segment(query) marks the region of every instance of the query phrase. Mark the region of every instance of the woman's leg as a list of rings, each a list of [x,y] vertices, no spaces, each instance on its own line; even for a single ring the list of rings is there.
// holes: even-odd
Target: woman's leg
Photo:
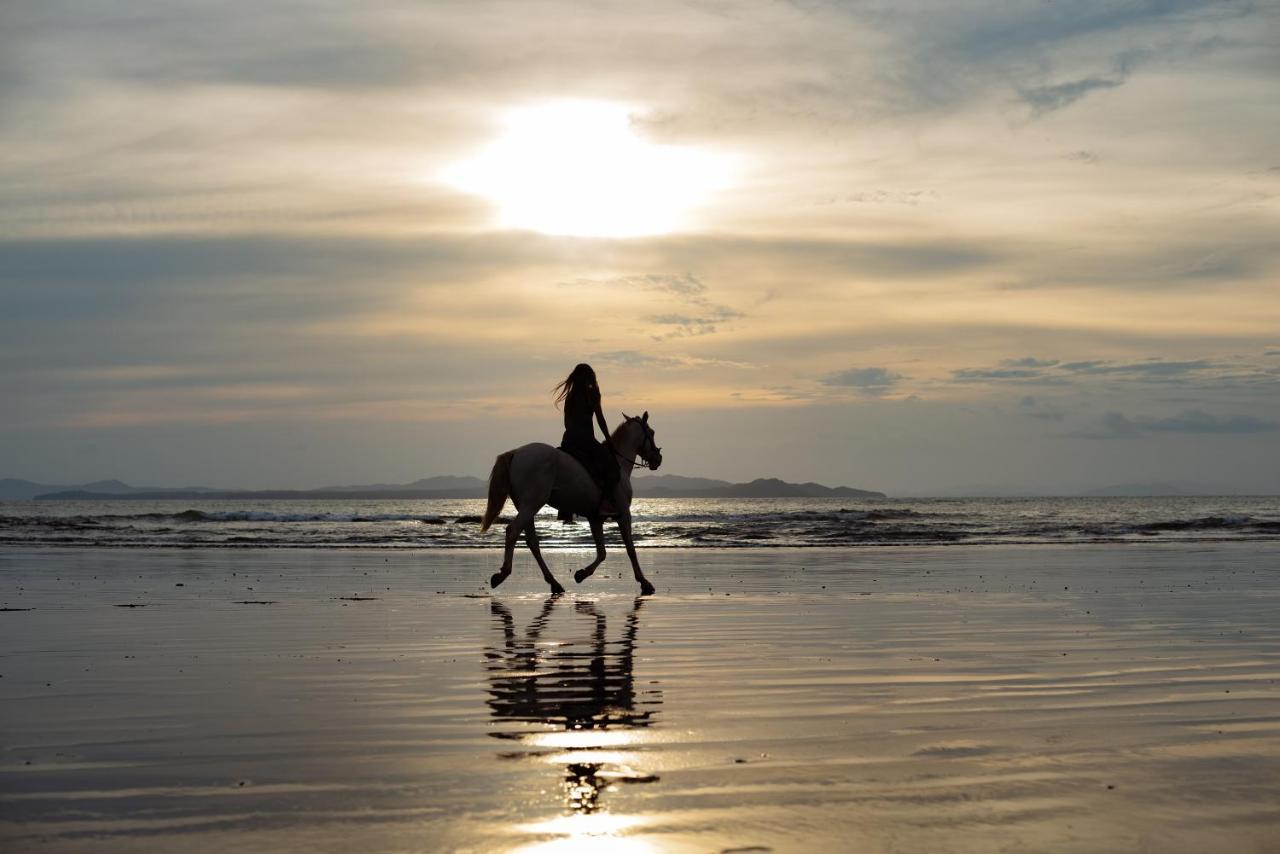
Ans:
[[[614,513],[617,509],[617,487],[621,477],[618,461],[615,454],[607,445],[600,443],[597,447],[597,465],[595,475],[601,490],[601,507]]]

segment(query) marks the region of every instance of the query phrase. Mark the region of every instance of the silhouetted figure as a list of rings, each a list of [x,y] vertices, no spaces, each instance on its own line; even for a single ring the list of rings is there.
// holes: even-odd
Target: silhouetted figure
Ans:
[[[653,725],[657,710],[643,707],[660,705],[661,691],[649,688],[640,699],[636,695],[633,667],[639,613],[643,600],[636,598],[619,641],[607,641],[606,617],[590,602],[577,602],[574,611],[595,621],[588,646],[569,642],[551,647],[538,645],[560,597],[551,596],[522,635],[517,634],[511,611],[501,602],[490,603],[495,626],[503,633],[502,645],[486,648],[490,711],[496,722],[550,724],[565,732],[645,728]],[[566,764],[562,785],[567,812],[590,814],[599,808],[600,795],[614,782],[651,782],[658,778],[599,762],[575,762]],[[542,734],[538,731],[515,728],[490,733],[495,738],[517,741]],[[572,748],[574,753],[617,749],[611,744],[591,745],[588,737]]]
[[[516,517],[507,524],[502,565],[490,578],[491,587],[498,587],[511,575],[516,540],[523,532],[528,547],[553,595],[564,592],[541,553],[534,520],[541,508],[548,505],[588,516],[596,549],[595,560],[573,575],[578,584],[593,574],[606,557],[603,535],[603,518],[599,513],[602,491],[582,464],[565,452],[544,443],[534,442],[498,455],[490,474],[485,514],[481,517],[481,533],[485,532],[498,517],[509,496],[517,508]],[[633,496],[631,477],[634,467],[640,464],[656,471],[662,462],[662,454],[647,411],[640,417],[623,416],[623,421],[609,439],[621,467],[616,493],[616,524],[642,594],[652,594],[656,590],[641,570],[632,534],[631,503]]]
[[[591,366],[580,362],[567,378],[555,388],[557,406],[563,403],[564,433],[559,448],[577,459],[589,472],[601,491],[601,502],[594,515],[616,515],[618,503],[616,491],[621,475],[616,452],[602,410],[602,397],[595,372]],[[573,510],[561,507],[558,517],[563,521],[573,521]],[[600,429],[603,441],[596,441],[593,430],[593,418]]]

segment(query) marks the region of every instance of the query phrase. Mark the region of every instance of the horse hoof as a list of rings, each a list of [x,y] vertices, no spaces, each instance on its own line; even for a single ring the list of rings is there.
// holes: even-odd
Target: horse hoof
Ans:
[[[557,582],[553,582],[551,585],[551,595],[557,595],[564,594],[565,590],[562,585]]]
[[[652,584],[645,580],[641,585],[641,595],[652,595],[656,593],[656,588]]]
[[[492,588],[497,588],[507,577],[508,573],[497,572],[492,575],[490,581]]]
[[[574,573],[574,579],[576,583],[580,584],[592,574],[584,570],[579,570]]]

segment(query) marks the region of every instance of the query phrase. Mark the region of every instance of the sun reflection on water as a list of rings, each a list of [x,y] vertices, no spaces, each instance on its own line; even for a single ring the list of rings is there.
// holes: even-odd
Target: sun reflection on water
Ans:
[[[662,850],[650,842],[623,835],[644,825],[644,820],[634,816],[623,816],[605,813],[564,815],[545,821],[521,825],[516,828],[519,832],[531,835],[557,837],[519,847],[518,852],[556,852],[562,854],[573,852],[635,852],[645,854]]]
[[[601,749],[607,747],[623,746],[637,743],[637,733],[614,729],[585,729],[554,732],[530,733],[521,741],[532,746],[571,749],[587,748],[592,749]]]

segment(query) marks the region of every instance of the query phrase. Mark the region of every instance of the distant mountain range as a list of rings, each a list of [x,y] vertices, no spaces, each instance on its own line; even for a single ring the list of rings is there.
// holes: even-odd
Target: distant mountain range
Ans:
[[[2,478],[0,482],[0,500],[29,500],[42,497],[46,494],[73,491],[109,498],[123,498],[138,494],[171,494],[200,495],[216,491],[209,488],[197,486],[176,488],[148,487],[135,487],[115,479],[98,481],[75,486],[45,484],[14,478]]]
[[[425,478],[402,484],[384,483],[328,486],[310,490],[222,490],[199,486],[174,488],[135,486],[113,479],[77,485],[52,485],[11,478],[0,479],[0,500],[85,500],[280,499],[477,498],[486,495],[487,481],[477,477],[445,475]],[[811,482],[796,484],[773,478],[762,478],[743,483],[675,475],[638,475],[633,481],[636,497],[698,498],[793,498],[820,497],[873,499],[886,497],[884,493],[842,486],[831,487]],[[1184,482],[1118,484],[1078,493],[1083,497],[1142,497],[1214,495],[1218,493],[1200,484]],[[990,487],[970,492],[954,493],[954,497],[1011,496]],[[1044,493],[1017,493],[1017,497],[1044,497]]]
[[[132,486],[117,480],[108,480],[79,485],[60,486],[15,479],[0,479],[0,500],[81,500],[282,499],[473,498],[484,497],[488,488],[486,480],[467,476],[436,476],[401,484],[376,484],[329,486],[312,490],[219,490],[206,487],[165,488]],[[671,475],[637,477],[633,483],[637,497],[773,498],[787,497],[885,498],[884,493],[842,486],[830,487],[815,483],[793,484],[774,478],[763,478],[744,483]]]
[[[832,497],[855,498],[887,498],[885,494],[881,492],[858,489],[845,486],[831,487],[812,482],[797,484],[787,482],[774,478],[762,478],[743,483],[732,483],[714,479],[684,477],[675,475],[637,477],[633,482],[634,492],[639,497],[771,498],[778,497]]]

